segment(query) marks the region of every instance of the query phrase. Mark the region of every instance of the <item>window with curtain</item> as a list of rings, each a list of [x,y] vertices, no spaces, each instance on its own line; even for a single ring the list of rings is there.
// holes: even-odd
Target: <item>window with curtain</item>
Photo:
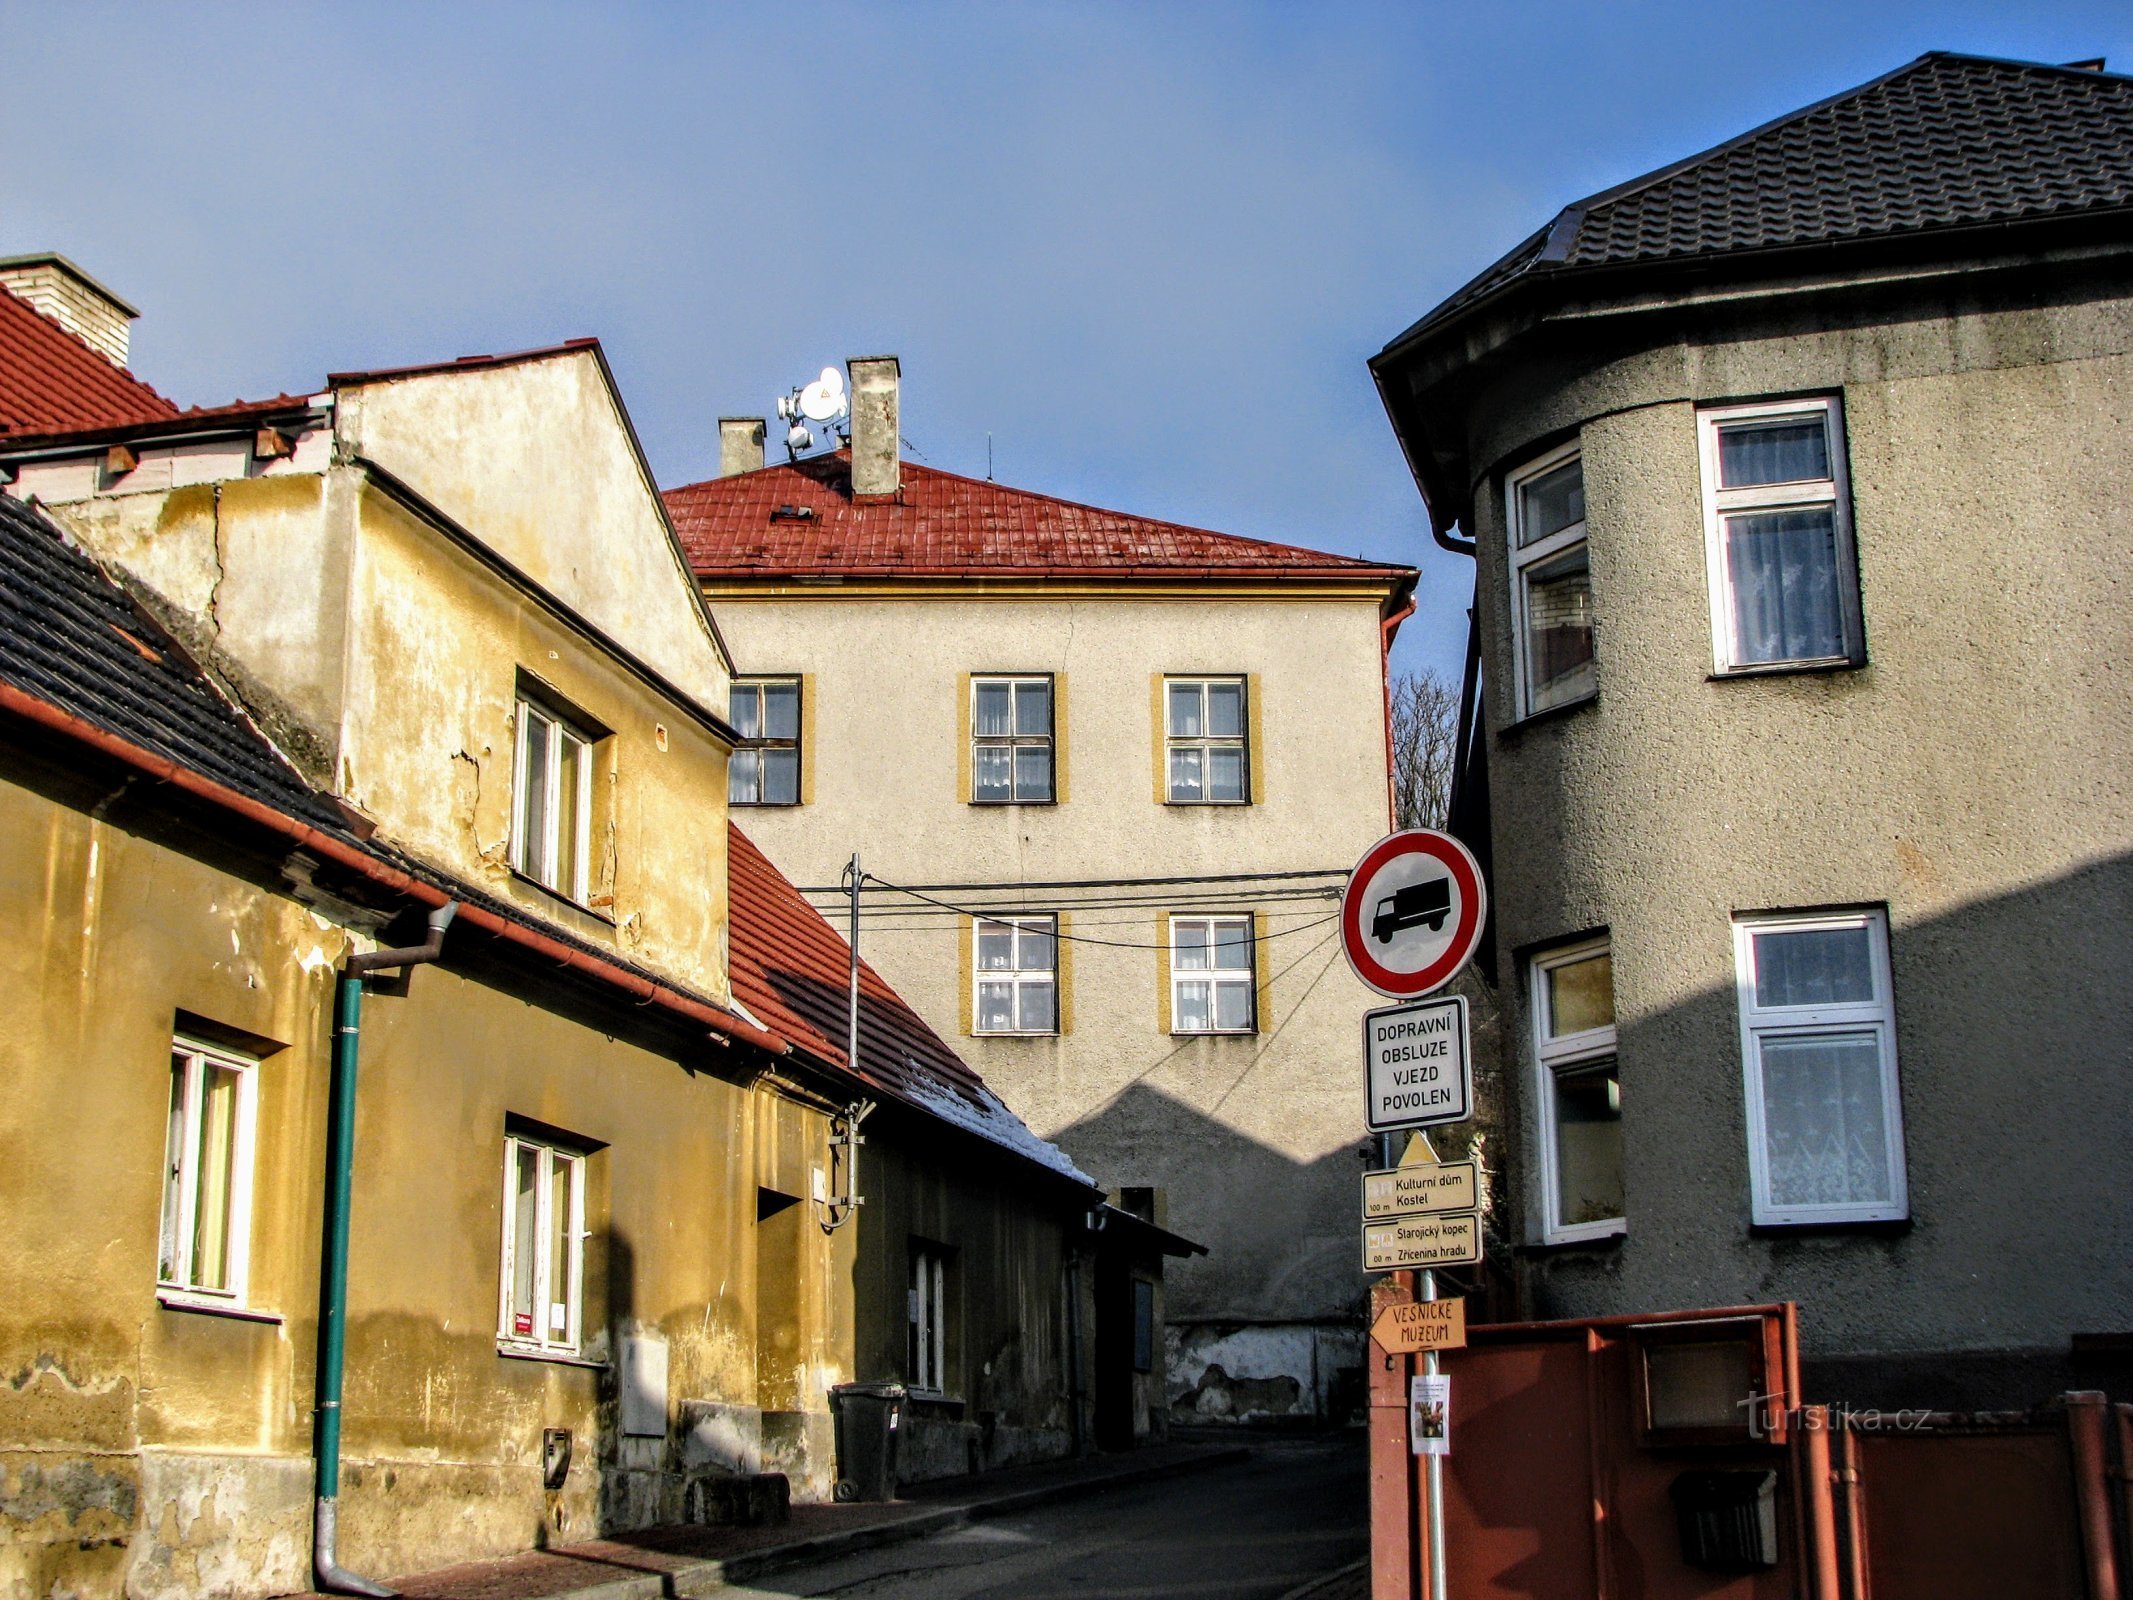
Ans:
[[[1574,447],[1550,453],[1510,478],[1507,494],[1515,670],[1520,715],[1528,715],[1590,697],[1596,689],[1593,619],[1581,454]]]
[[[241,1308],[246,1302],[258,1062],[181,1034],[172,1039],[158,1280],[160,1296],[169,1302]]]
[[[979,1034],[1054,1034],[1058,1027],[1056,918],[1038,917],[974,922],[973,1031]]]
[[[1879,910],[1850,913],[1744,919],[1735,924],[1738,991],[1743,1041],[1753,1219],[1766,1225],[1902,1219],[1908,1212],[1886,920]]]
[[[730,719],[742,742],[729,759],[729,804],[752,806],[787,806],[800,804],[800,753],[801,685],[797,677],[735,680],[729,694]]]
[[[1715,664],[1722,672],[1864,661],[1840,406],[1834,398],[1819,399],[1703,411],[1700,416],[1708,563],[1711,575]]]
[[[1600,938],[1536,955],[1530,964],[1531,1008],[1539,1082],[1537,1099],[1544,1186],[1544,1235],[1552,1243],[1622,1233],[1626,1209],[1622,1164],[1622,1107],[1609,941]]]
[[[971,690],[972,800],[979,803],[1049,803],[1054,797],[1054,730],[1051,676],[973,677]]]
[[[1174,916],[1170,923],[1170,966],[1173,1034],[1248,1033],[1255,1031],[1255,934],[1251,916]]]
[[[947,1253],[937,1248],[913,1244],[911,1249],[907,1369],[911,1389],[935,1394],[946,1393],[947,1321],[949,1305]]]
[[[1171,804],[1242,804],[1250,801],[1246,695],[1246,679],[1241,676],[1205,679],[1167,679],[1164,684],[1167,779],[1167,798]]]

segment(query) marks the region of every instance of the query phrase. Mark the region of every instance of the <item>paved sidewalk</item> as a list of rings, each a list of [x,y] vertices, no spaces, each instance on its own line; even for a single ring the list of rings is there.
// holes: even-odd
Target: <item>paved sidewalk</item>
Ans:
[[[1289,1591],[1281,1600],[1369,1600],[1371,1581],[1371,1561],[1366,1557],[1321,1578],[1312,1580]]]
[[[1071,1462],[1050,1463],[907,1487],[904,1498],[887,1504],[795,1505],[789,1522],[775,1528],[671,1526],[388,1580],[408,1600],[685,1600],[788,1566],[925,1536],[985,1518],[1007,1515],[1076,1495],[1241,1460],[1252,1453],[1245,1443],[1194,1443],[1168,1445]]]

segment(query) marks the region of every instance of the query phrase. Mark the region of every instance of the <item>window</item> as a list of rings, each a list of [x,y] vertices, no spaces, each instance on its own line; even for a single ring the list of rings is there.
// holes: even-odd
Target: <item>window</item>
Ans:
[[[1550,1243],[1604,1237],[1624,1231],[1625,1201],[1622,1167],[1621,1108],[1610,946],[1604,938],[1536,956],[1531,965],[1532,1011],[1538,1070],[1538,1129],[1543,1180],[1544,1238]]]
[[[946,1374],[947,1337],[946,1332],[948,1260],[945,1253],[933,1247],[914,1245],[911,1252],[908,1365],[912,1389],[941,1394],[947,1391]]]
[[[258,1062],[180,1035],[172,1039],[158,1284],[163,1300],[214,1307],[241,1307],[245,1305]]]
[[[505,1183],[499,1345],[516,1353],[576,1355],[580,1348],[582,1309],[585,1157],[580,1153],[516,1135],[505,1138]]]
[[[1591,696],[1596,688],[1590,581],[1581,457],[1574,448],[1546,456],[1512,479],[1508,489],[1514,644],[1520,715],[1529,715]]]
[[[729,803],[736,805],[796,805],[800,803],[800,743],[801,685],[798,677],[735,681],[730,692],[730,719],[745,744],[733,752],[729,762]]]
[[[1864,661],[1840,408],[1828,398],[1703,412],[1699,418],[1716,667],[1721,671]]]
[[[1253,920],[1249,915],[1225,917],[1172,917],[1170,924],[1171,1032],[1180,1034],[1249,1033],[1255,1030],[1255,950]]]
[[[556,713],[522,696],[519,700],[511,866],[518,872],[580,903],[588,898],[587,878],[590,833],[592,738],[571,726]]]
[[[1053,683],[1049,676],[983,677],[972,679],[972,800],[984,803],[1046,803],[1054,798]]]
[[[973,1031],[979,1034],[1051,1034],[1057,1032],[1057,947],[1055,918],[1045,917],[1009,920],[978,920],[973,931],[975,941]]]
[[[1894,1220],[1908,1215],[1885,918],[1872,912],[1744,920],[1734,925],[1745,1073],[1753,1220],[1759,1224]]]
[[[1236,677],[1203,680],[1167,679],[1164,686],[1167,801],[1174,804],[1240,804],[1250,801],[1245,679]]]
[[[1133,1370],[1138,1373],[1153,1372],[1155,1346],[1154,1283],[1136,1277],[1133,1281]]]

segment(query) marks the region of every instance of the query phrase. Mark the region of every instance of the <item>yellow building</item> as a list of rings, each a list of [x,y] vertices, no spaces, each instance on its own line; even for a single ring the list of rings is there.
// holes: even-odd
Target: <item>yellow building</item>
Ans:
[[[666,495],[693,565],[748,672],[735,680],[729,714],[744,742],[731,771],[734,812],[794,882],[827,891],[854,850],[871,876],[861,943],[893,983],[1027,1118],[1093,1173],[1163,1197],[1171,1223],[1211,1251],[1170,1274],[1173,1414],[1185,1420],[1336,1414],[1360,1401],[1362,1271],[1357,1244],[1360,1015],[1373,999],[1346,969],[1333,923],[1335,897],[1351,864],[1389,828],[1385,659],[1416,579],[1413,570],[1174,525],[900,462],[900,367],[887,358],[851,362],[851,449],[763,467],[759,420],[727,423],[720,477]]]
[[[1123,1248],[1098,1252],[1101,1191],[1025,1126],[867,969],[857,1063],[844,1050],[845,946],[726,820],[729,656],[683,562],[596,345],[334,381],[319,394],[184,414],[121,374],[75,372],[105,409],[6,435],[0,537],[0,985],[11,1024],[0,1036],[0,1212],[0,1593],[254,1596],[306,1586],[313,1560],[372,1577],[671,1520],[719,1520],[793,1495],[824,1498],[836,1478],[828,1389],[840,1380],[902,1377],[922,1333],[929,1404],[906,1472],[919,1476],[1068,1451],[1086,1430],[1081,1258],[1119,1260],[1152,1285],[1166,1238],[1122,1216]],[[917,1322],[905,1286],[923,1271],[934,1291]],[[21,307],[0,291],[0,341]]]

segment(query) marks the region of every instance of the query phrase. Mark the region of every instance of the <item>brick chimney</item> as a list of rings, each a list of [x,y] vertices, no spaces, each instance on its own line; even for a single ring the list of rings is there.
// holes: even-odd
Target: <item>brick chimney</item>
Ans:
[[[0,286],[80,337],[117,366],[124,367],[128,360],[131,322],[140,314],[64,257],[52,252],[0,259]]]
[[[719,476],[724,477],[761,469],[764,465],[765,421],[759,417],[724,417],[719,420],[720,439]]]
[[[900,364],[895,355],[852,359],[847,363],[850,381],[851,439],[851,485],[855,500],[893,498],[900,491],[900,423],[899,410]]]

